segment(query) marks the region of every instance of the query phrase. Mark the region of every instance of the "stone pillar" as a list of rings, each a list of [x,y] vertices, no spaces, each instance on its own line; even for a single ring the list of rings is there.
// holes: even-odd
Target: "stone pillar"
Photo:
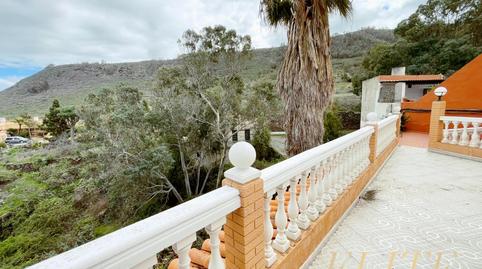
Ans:
[[[251,166],[254,162],[256,155],[254,148],[248,142],[238,142],[232,146],[229,152],[229,158],[234,167],[225,172],[226,179],[223,180],[223,185],[229,186],[238,189],[240,193],[240,197],[241,207],[227,216],[226,224],[224,225],[226,258],[225,261],[227,269],[240,269],[265,268],[264,250],[265,246],[264,237],[264,200],[263,181],[260,177],[261,172]]]
[[[434,146],[435,143],[440,141],[442,137],[443,131],[444,125],[443,127],[443,122],[440,121],[440,116],[444,116],[445,114],[446,106],[446,102],[444,101],[433,101],[432,104],[430,120],[429,139],[429,148]]]

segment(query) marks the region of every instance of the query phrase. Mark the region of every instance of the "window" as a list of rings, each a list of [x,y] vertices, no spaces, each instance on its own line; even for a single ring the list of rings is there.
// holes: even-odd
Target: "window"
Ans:
[[[245,141],[250,141],[250,129],[246,129],[245,132]]]
[[[236,130],[232,130],[232,140],[233,142],[237,142],[238,140],[238,134]]]

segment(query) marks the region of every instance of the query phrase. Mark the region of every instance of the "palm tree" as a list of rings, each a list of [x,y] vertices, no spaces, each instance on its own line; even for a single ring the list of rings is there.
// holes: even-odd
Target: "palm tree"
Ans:
[[[14,120],[18,125],[19,126],[17,134],[18,135],[20,136],[21,134],[22,129],[22,125],[25,123],[25,119],[24,118],[20,116],[21,117],[16,117]]]
[[[288,154],[292,156],[322,143],[324,130],[323,120],[324,112],[331,102],[334,91],[334,83],[330,52],[330,40],[328,14],[336,11],[346,18],[352,10],[351,0],[260,0],[260,11],[270,25],[274,26],[283,25],[287,26],[288,43],[283,63],[278,74],[277,88],[284,102],[285,121],[284,125],[287,135]]]

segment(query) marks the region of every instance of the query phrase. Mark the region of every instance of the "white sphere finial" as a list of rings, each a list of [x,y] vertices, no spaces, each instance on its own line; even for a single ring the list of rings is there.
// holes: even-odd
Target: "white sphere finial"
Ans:
[[[235,167],[245,169],[251,167],[251,165],[255,162],[256,158],[256,152],[254,148],[251,144],[247,142],[242,141],[236,143],[232,145],[229,151],[229,159],[230,161]]]
[[[369,112],[366,117],[367,117],[367,121],[374,122],[372,121],[376,121],[378,120],[378,116],[376,112]]]
[[[440,97],[444,96],[447,92],[448,91],[447,88],[446,88],[442,86],[439,87],[434,90],[434,94],[438,97],[440,98]]]

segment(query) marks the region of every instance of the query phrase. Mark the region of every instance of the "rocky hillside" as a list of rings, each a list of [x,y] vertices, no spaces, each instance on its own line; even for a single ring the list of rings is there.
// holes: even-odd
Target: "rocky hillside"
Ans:
[[[172,66],[177,64],[179,60],[155,60],[138,62],[109,64],[99,63],[89,63],[49,66],[37,73],[20,81],[12,87],[0,92],[0,117],[12,117],[26,112],[35,115],[41,116],[47,111],[53,99],[57,97],[63,105],[72,105],[79,104],[89,93],[94,92],[106,87],[111,87],[120,83],[124,83],[144,89],[148,89],[157,70],[162,66]],[[392,42],[394,39],[392,30],[363,29],[352,33],[334,36],[332,40],[332,52],[334,59],[335,70],[337,66],[337,59],[349,65],[359,66],[360,60],[352,57],[360,56],[377,43],[384,42]],[[275,73],[283,57],[284,47],[279,48],[259,49],[254,50],[254,56],[244,69],[242,76],[248,80],[254,80],[263,75]],[[352,69],[352,66],[343,65],[343,69]],[[347,57],[355,59],[347,62]]]
[[[332,36],[332,57],[337,58],[349,58],[353,57],[362,56],[372,47],[376,44],[381,43],[391,43],[395,42],[395,38],[393,30],[387,29],[382,29],[366,28],[361,30],[349,33],[338,35]]]

